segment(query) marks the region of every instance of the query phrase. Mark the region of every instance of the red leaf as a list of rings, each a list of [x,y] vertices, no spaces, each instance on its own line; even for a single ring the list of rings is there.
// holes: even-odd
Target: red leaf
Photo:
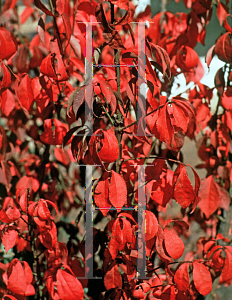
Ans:
[[[0,214],[0,220],[4,223],[11,223],[12,221],[11,220],[6,213],[4,209],[1,209]]]
[[[126,89],[127,95],[135,109],[137,109],[136,95],[137,91],[137,86],[136,84],[137,80],[134,76],[133,78],[131,78],[129,82],[127,84]],[[125,119],[124,120],[125,122]]]
[[[157,120],[153,129],[154,133],[159,140],[164,142],[168,144],[169,145],[171,145],[174,133],[174,130],[171,123],[167,108],[167,107],[166,103],[163,107],[160,107]],[[155,132],[154,130],[155,128]]]
[[[49,220],[50,218],[50,212],[48,208],[48,206],[46,202],[46,201],[40,199],[38,205],[38,216],[43,220]]]
[[[109,83],[103,80],[100,80],[99,77],[96,81],[100,86],[101,94],[105,97],[108,104],[110,104],[111,108],[111,115],[113,115],[115,113],[117,104],[116,98],[113,92],[113,89]]]
[[[184,249],[184,244],[182,240],[174,233],[166,228],[164,230],[164,242],[167,252],[173,259],[177,259],[181,257],[183,255]]]
[[[104,284],[106,288],[106,290],[108,290],[112,288],[122,288],[122,280],[120,272],[119,272],[117,264],[116,264],[108,271],[107,272],[104,277]]]
[[[146,78],[148,83],[150,81],[153,86],[157,86],[160,87],[160,84],[158,80],[157,81],[157,76],[155,71],[152,67],[150,60],[149,61],[147,54],[146,57]]]
[[[31,202],[28,207],[28,214],[31,216],[37,216],[37,211],[35,211],[36,206],[37,208],[38,203],[36,202]]]
[[[230,89],[228,89],[224,92],[223,93],[221,99],[221,103],[223,107],[227,110],[232,110],[232,103],[231,105],[232,98],[232,94]]]
[[[56,244],[57,242],[57,230],[56,226],[54,222],[51,222],[51,228],[50,230],[46,228],[45,229],[41,231],[40,235],[41,243],[47,248],[51,250]],[[34,219],[37,224],[40,225],[40,223],[36,221],[40,221],[38,220],[40,219],[35,217]]]
[[[155,159],[152,164],[153,164],[154,167],[152,168],[148,168],[146,171],[146,177],[147,181],[153,180],[157,180],[161,177],[163,177],[163,174],[167,172],[167,165],[165,160],[163,159]],[[154,173],[154,168],[157,171],[155,172]]]
[[[183,71],[188,71],[193,68],[197,66],[199,58],[198,55],[195,50],[188,46],[182,46],[176,56],[176,63],[179,68]]]
[[[193,263],[193,278],[194,284],[199,293],[205,296],[211,292],[212,288],[212,280],[211,275],[206,266],[202,264],[195,261]]]
[[[91,155],[92,155],[94,162],[98,164],[102,164],[102,161],[108,163],[116,161],[118,158],[119,152],[119,148],[117,139],[114,132],[114,128],[112,127],[107,130],[106,131],[101,129],[96,130],[94,134],[91,138],[89,142],[89,150]],[[97,151],[99,147],[101,147],[102,144],[102,147],[99,152]],[[101,137],[103,133],[104,138],[101,138]]]
[[[17,51],[17,42],[14,36],[6,29],[2,27],[0,27],[0,58],[1,60],[8,59]]]
[[[70,44],[76,56],[80,59],[81,59],[81,50],[80,41],[73,35],[71,35],[70,40]],[[73,61],[72,57],[71,60],[72,61]]]
[[[82,286],[79,280],[77,279],[72,275],[65,271],[61,269],[60,268],[57,272],[56,279],[57,277],[57,290],[59,295],[62,300],[82,300],[84,297],[84,291]]]
[[[228,24],[227,19],[227,17],[230,17],[230,14],[227,14],[227,16],[224,21],[224,24],[223,24],[226,30],[226,31],[231,32],[232,32],[232,27]]]
[[[163,227],[170,226],[171,223],[173,223],[179,226],[188,230],[189,228],[189,226],[186,222],[182,220],[169,219],[167,220],[166,220],[163,226]]]
[[[192,69],[188,70],[190,71],[185,71],[184,74],[186,80],[186,84],[190,83],[191,81],[195,83],[201,82],[200,81],[204,75],[204,69],[200,60],[199,58],[198,61],[197,66]]]
[[[31,296],[35,295],[35,290],[32,284],[29,284],[27,287],[27,289],[25,293],[25,296]]]
[[[109,199],[111,203],[115,208],[119,208],[119,211],[127,202],[127,189],[126,184],[122,176],[114,171],[112,169],[111,173],[111,177],[109,189]]]
[[[149,57],[154,58],[157,62],[162,68],[163,72],[163,78],[165,77],[165,73],[167,73],[167,76],[170,80],[171,76],[170,59],[168,54],[166,50],[159,46],[154,44],[155,43],[149,43],[146,39],[147,50],[146,50]],[[152,52],[154,52],[155,55],[154,56]]]
[[[70,165],[68,164],[70,164],[72,160],[71,159],[71,155],[70,155],[68,150],[60,148],[56,148],[54,151],[54,154],[57,160],[63,164],[63,165],[68,166]]]
[[[27,21],[27,20],[34,12],[34,8],[30,6],[27,6],[23,11],[20,16],[20,23],[23,24]]]
[[[77,113],[80,107],[84,101],[85,99],[85,87],[81,87],[83,88],[78,88],[78,89],[73,91],[70,95],[69,97],[69,101],[74,101],[73,102],[73,110],[74,114],[77,115]],[[74,99],[72,100],[72,97],[74,97]],[[69,110],[70,109],[66,110],[69,111]]]
[[[125,49],[121,37],[117,31],[108,24],[102,4],[98,4],[96,7],[95,12],[96,17],[98,22],[101,24],[104,29],[102,35],[108,45],[115,49],[119,49],[120,50]]]
[[[145,214],[145,241],[147,241],[151,239],[157,234],[158,230],[158,222],[156,216],[150,211],[146,211]]]
[[[188,264],[186,263],[182,263],[175,273],[174,280],[176,284],[178,289],[182,291],[187,291],[189,287],[189,279]]]
[[[209,116],[210,119],[211,115],[210,109],[207,103],[200,103],[202,104],[198,107],[197,112],[196,119],[197,123],[200,123],[201,124],[201,128],[205,129],[204,128],[206,127],[207,123],[205,123],[205,119],[206,121]]]
[[[189,206],[195,201],[196,197],[193,187],[188,177],[185,166],[181,164],[179,164],[174,174],[175,187],[174,188],[174,193],[173,197],[183,208],[187,208]]]
[[[25,274],[26,280],[27,278],[27,283],[29,284],[31,283],[33,279],[33,275],[31,269],[29,265],[26,261],[22,261],[22,263]]]
[[[172,104],[172,110],[174,119],[175,121],[175,125],[173,121],[172,123],[174,127],[177,132],[181,129],[182,130],[184,134],[186,134],[188,127],[188,117],[182,107],[178,106],[174,101]]]
[[[225,77],[224,79],[225,74],[224,70],[221,66],[221,68],[219,68],[215,75],[214,80],[215,87],[216,87],[219,94],[222,95],[224,91],[226,85],[225,82]]]
[[[219,195],[216,182],[214,180],[213,175],[210,175],[210,176],[203,180],[199,190],[199,196],[201,200],[198,205],[202,211],[205,215],[207,219],[217,210],[220,204],[220,195]]]
[[[164,253],[166,252],[164,248],[164,232],[160,225],[158,225],[158,230],[156,240],[156,250],[158,254],[159,257],[164,261],[168,261],[172,262],[172,258],[166,255],[168,254]]]
[[[122,9],[127,10],[129,9],[129,0],[109,0],[110,3],[111,1],[111,3],[116,5]]]
[[[2,92],[8,88],[10,86],[11,82],[11,75],[8,69],[2,61],[0,61],[0,77],[1,79],[0,84],[0,88],[1,92]]]
[[[16,189],[25,188],[25,187],[32,191],[36,192],[38,190],[39,186],[39,184],[38,180],[30,176],[24,176],[20,178],[16,185]]]
[[[66,1],[61,0],[57,0],[56,3],[56,9],[60,15],[64,13],[66,10],[68,1],[64,0]]]
[[[33,69],[39,67],[44,57],[44,55],[40,46],[32,46],[30,47],[31,55],[32,55],[30,59],[30,63],[29,65],[30,69]],[[39,81],[37,76],[36,78],[35,76],[34,81],[34,82]]]
[[[7,1],[3,1],[5,2],[4,5],[2,13],[10,9],[13,9],[15,6],[17,2],[17,0],[5,0]]]
[[[51,16],[55,16],[52,12],[48,10],[46,6],[39,0],[34,0],[34,3],[36,7],[40,9],[47,15]]]
[[[123,212],[119,214],[119,217],[123,217],[127,218],[133,222],[135,224],[137,224],[132,215],[128,213]]]
[[[224,115],[225,121],[226,124],[228,128],[232,131],[232,111],[225,111]]]
[[[107,172],[105,172],[98,183],[95,189],[94,194],[94,200],[95,204],[99,207],[103,215],[106,216],[108,212],[108,210],[111,206],[111,204],[109,201],[109,173]]]
[[[216,269],[223,267],[224,265],[224,260],[220,256],[223,250],[223,248],[222,247],[218,245],[219,246],[214,246],[215,245],[215,241],[212,241],[212,240],[208,242],[204,245],[204,252],[207,253],[207,259],[210,260],[212,259],[212,265],[213,269],[218,268]],[[217,239],[219,238],[217,235]],[[213,248],[212,246],[213,245]]]
[[[121,235],[123,234],[120,227],[119,219],[118,219],[115,221],[114,222],[110,239],[108,246],[108,250],[113,260],[114,260],[117,255],[119,250],[123,250],[125,244],[120,243],[122,242]],[[110,223],[110,221],[108,224],[109,227]]]
[[[231,201],[229,193],[225,189],[221,187],[217,184],[216,186],[220,197],[220,204],[219,206],[224,209],[228,211],[229,209],[230,203],[230,199]]]
[[[132,247],[136,246],[135,245],[135,237],[134,232],[132,228],[131,223],[127,220],[123,218],[117,218],[114,222],[112,228],[112,232],[110,236],[110,241],[108,245],[108,249],[112,257],[114,260],[118,252],[119,251],[123,250],[126,244],[130,244],[128,246],[132,244]]]
[[[5,251],[6,253],[17,244],[18,240],[18,232],[10,227],[8,227],[6,231],[4,233],[2,240],[2,242],[5,248]]]
[[[46,57],[45,57],[41,63],[40,68],[41,73],[49,77],[57,80],[58,81],[65,81],[69,79],[69,78],[66,72],[62,57],[60,54],[55,53],[51,53]]]
[[[218,39],[215,45],[214,52],[218,57],[221,60],[227,63],[232,63],[232,48],[231,37],[231,33],[229,32],[227,32]]]
[[[8,268],[7,272],[8,278],[7,289],[16,294],[24,296],[27,289],[28,281],[27,283],[27,278],[25,277],[25,273],[22,266],[21,262],[16,258],[14,259],[13,259]]]
[[[140,287],[142,286],[136,286],[134,290],[133,291],[133,297],[136,299],[144,299],[145,295],[145,294],[142,288]]]
[[[174,104],[182,109],[186,117],[187,121],[187,128],[186,135],[190,137],[192,139],[194,135],[195,127],[195,111],[194,107],[190,102],[185,100],[184,98],[180,97],[177,96],[172,99],[174,106]],[[181,127],[183,131],[183,127],[181,124],[180,129]],[[177,125],[176,123],[175,125]]]
[[[228,11],[228,9],[225,4],[219,1],[217,8],[217,17],[221,26],[222,26],[223,23],[227,17]]]
[[[63,14],[61,15],[65,29],[65,33],[67,38],[67,40],[69,43],[72,33],[71,23],[69,18],[65,13],[61,13]]]
[[[33,111],[32,110],[33,105],[34,101],[34,96],[33,91],[32,80],[26,73],[21,79],[19,83],[17,81],[16,88],[16,94],[19,102],[22,107],[23,108],[29,112]]]
[[[176,296],[175,286],[173,285],[168,285],[163,289],[162,294],[162,300],[173,300],[177,299]],[[181,300],[186,300],[183,298],[181,298]]]
[[[12,64],[16,67],[18,72],[21,73],[29,73],[29,61],[28,48],[24,45],[20,44],[22,45],[19,45],[17,52],[12,59]]]
[[[173,195],[173,183],[172,185],[173,177],[173,171],[169,170],[166,170],[162,176],[156,180],[153,180],[149,182],[146,186],[147,191],[149,191],[151,196],[152,201],[153,200],[160,205],[164,207],[165,207],[172,197]]]
[[[15,221],[20,218],[20,214],[21,215],[19,210],[15,205],[14,207],[10,206],[9,206],[5,212],[10,221],[11,222]]]
[[[58,213],[58,209],[55,203],[49,200],[45,200],[41,198],[39,201],[38,208],[38,216],[42,219],[44,218],[48,220],[49,219],[53,220],[57,217]],[[56,213],[54,214],[56,215],[51,215],[49,210],[49,213],[48,211],[48,204],[54,208]],[[40,210],[41,208],[41,212]]]
[[[232,247],[230,246],[228,246],[224,249],[226,253],[225,263],[221,274],[220,280],[220,284],[222,282],[225,282],[231,280],[232,276]]]
[[[152,257],[153,253],[154,255],[155,250],[154,246],[156,241],[156,237],[155,237],[147,241],[146,242],[146,256]]]
[[[48,119],[44,120],[44,132],[42,132],[40,136],[40,140],[45,143],[51,145],[62,145],[63,139],[67,132],[66,125],[58,120],[59,119]],[[52,130],[52,126],[55,126],[54,131]]]
[[[47,42],[46,44],[46,35],[45,26],[46,14],[43,14],[40,18],[38,23],[37,30],[39,37],[43,44],[46,46]]]
[[[213,45],[207,52],[205,59],[206,65],[207,63],[207,66],[208,68],[212,60],[215,53],[214,52],[215,45]]]
[[[0,103],[2,114],[3,114],[8,117],[12,110],[14,109],[15,105],[15,99],[13,93],[8,89],[4,91],[3,91],[0,96]]]

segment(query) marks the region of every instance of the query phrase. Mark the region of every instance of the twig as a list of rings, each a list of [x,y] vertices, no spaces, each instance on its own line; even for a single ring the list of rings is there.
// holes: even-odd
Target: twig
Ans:
[[[114,50],[115,57],[114,59],[116,76],[117,84],[117,90],[118,94],[122,94],[120,92],[120,71],[119,50],[115,49]],[[116,162],[116,172],[118,173],[120,172],[120,168],[122,155],[122,147],[121,143],[122,135],[122,130],[121,130],[118,128],[117,127],[116,133],[116,137],[118,142],[119,148],[119,156]],[[114,4],[111,3],[111,23],[112,25],[115,21],[114,14]],[[121,120],[121,113],[118,107],[118,114],[117,112],[118,120]]]

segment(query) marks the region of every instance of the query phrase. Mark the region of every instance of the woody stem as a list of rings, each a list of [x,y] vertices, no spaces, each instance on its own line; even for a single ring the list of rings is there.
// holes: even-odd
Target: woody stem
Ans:
[[[120,70],[119,51],[118,49],[114,49],[114,55],[115,53],[114,60],[115,67],[117,86],[117,91],[120,95]],[[121,160],[122,154],[122,144],[121,146],[122,131],[119,130],[119,124],[117,124],[116,133],[116,137],[118,142],[119,148],[119,156],[116,162],[116,172],[119,173],[120,171]],[[114,12],[114,4],[111,3],[111,23],[112,25],[115,21]],[[118,107],[117,117],[119,122],[122,118],[122,116],[120,111]]]

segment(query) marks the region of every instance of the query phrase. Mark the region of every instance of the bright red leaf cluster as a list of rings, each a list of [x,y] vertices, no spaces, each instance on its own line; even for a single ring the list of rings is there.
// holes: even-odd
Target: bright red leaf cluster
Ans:
[[[217,299],[217,284],[228,286],[232,281],[231,211],[232,153],[231,146],[232,114],[232,77],[231,8],[228,1],[196,0],[183,0],[188,12],[171,13],[167,9],[167,1],[162,1],[161,11],[152,17],[150,5],[137,15],[137,4],[130,0],[90,0],[12,1],[6,0],[1,8],[0,47],[0,214],[1,259],[0,264],[0,299],[22,300],[31,299],[78,300],[116,299],[121,300],[147,299],[162,300],[195,300],[208,295]],[[200,82],[205,72],[195,48],[198,43],[205,44],[206,29],[214,10],[224,31],[207,53],[206,62],[209,68],[214,55],[226,64],[215,75],[215,88],[210,88]],[[201,163],[196,166],[186,165],[182,151],[186,138],[195,143]],[[179,94],[175,87],[179,74],[184,76],[186,84],[192,83],[192,87]],[[23,23],[36,22],[36,31],[30,37],[25,34]],[[142,250],[146,278],[140,278],[138,266]],[[206,169],[206,176],[201,180],[196,169]],[[91,224],[85,224],[89,212],[93,218]],[[87,40],[88,34],[92,40],[92,48]],[[94,240],[88,245],[89,233]],[[90,209],[89,194],[93,198]],[[216,110],[211,109],[216,99]],[[91,47],[92,55],[86,57]]]

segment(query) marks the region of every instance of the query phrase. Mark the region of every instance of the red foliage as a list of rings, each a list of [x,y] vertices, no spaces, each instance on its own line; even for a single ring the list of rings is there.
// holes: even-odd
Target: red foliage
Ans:
[[[32,295],[33,299],[78,300],[116,299],[120,300],[149,299],[176,300],[194,300],[210,294],[215,280],[226,286],[232,283],[231,208],[232,167],[231,163],[232,97],[232,51],[229,1],[221,2],[184,0],[188,13],[171,13],[164,8],[152,18],[150,6],[137,15],[136,5],[130,0],[97,1],[93,0],[70,1],[66,0],[49,1],[49,7],[40,0],[22,0],[23,10],[19,16],[17,1],[7,0],[1,8],[0,49],[0,195],[1,199],[0,216],[1,258],[0,267],[0,299],[23,300]],[[215,74],[215,87],[211,89],[200,82],[205,72],[195,48],[198,42],[204,45],[207,24],[211,21],[213,9],[225,31],[208,51],[205,61],[209,67],[215,54],[226,65]],[[200,180],[197,170],[184,162],[182,151],[186,136],[195,143],[202,163],[196,167],[206,169],[206,177]],[[194,86],[183,93],[173,94],[178,74],[183,74],[187,84],[192,82]],[[31,21],[37,22],[37,28],[32,39],[24,33],[22,24]],[[192,237],[197,223],[202,230],[195,248]],[[212,99],[217,99],[216,111],[212,110]]]

